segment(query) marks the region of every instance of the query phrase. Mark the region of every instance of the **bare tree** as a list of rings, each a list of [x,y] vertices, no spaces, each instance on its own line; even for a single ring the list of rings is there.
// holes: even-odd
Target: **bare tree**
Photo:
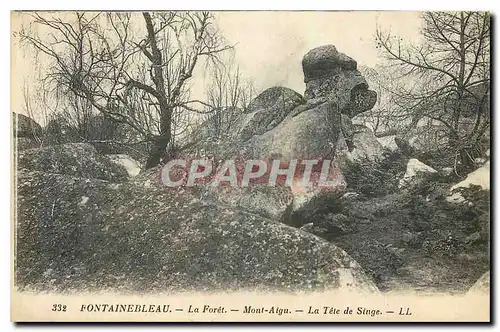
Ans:
[[[76,13],[74,19],[68,20],[47,15],[33,14],[33,24],[20,32],[21,40],[32,46],[51,60],[51,65],[43,80],[44,84],[61,95],[73,95],[91,104],[93,108],[116,122],[125,124],[145,140],[152,143],[146,167],[150,168],[159,164],[173,138],[173,118],[176,111],[202,112],[197,106],[206,104],[201,101],[189,99],[188,84],[198,63],[203,58],[216,63],[220,53],[231,48],[224,41],[214,24],[212,15],[207,12],[166,12],[154,13],[144,12],[141,19],[140,14],[122,13]],[[36,33],[40,29],[47,32],[43,34]]]
[[[437,121],[446,127],[450,147],[456,151],[456,155],[464,165],[471,165],[475,153],[479,148],[481,142],[490,127],[489,99],[490,86],[490,14],[486,12],[427,12],[422,15],[423,23],[422,33],[423,41],[418,44],[407,44],[402,39],[383,32],[378,28],[376,37],[379,46],[389,63],[396,67],[402,79],[406,79],[413,84],[407,84],[405,89],[398,91],[399,104],[412,113],[414,123],[424,116]]]
[[[361,121],[366,126],[371,127],[376,137],[383,137],[396,134],[407,126],[412,116],[405,108],[400,106],[399,95],[400,83],[397,79],[397,74],[392,71],[390,67],[378,67],[372,68],[361,66],[359,69],[367,80],[371,88],[377,92],[377,101],[375,107],[371,110],[362,113],[357,116],[357,121]]]
[[[203,117],[203,122],[210,127],[213,136],[216,137],[229,132],[245,110],[255,94],[252,80],[244,79],[241,73],[239,67],[234,64],[234,59],[232,57],[224,61],[224,65],[221,65],[212,67],[209,73],[210,77],[208,86],[206,87],[207,101],[212,111]]]

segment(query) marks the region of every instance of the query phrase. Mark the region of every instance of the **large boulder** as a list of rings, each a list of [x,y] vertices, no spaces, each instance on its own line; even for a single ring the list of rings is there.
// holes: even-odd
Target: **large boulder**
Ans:
[[[390,135],[382,137],[377,137],[377,141],[381,144],[383,148],[389,151],[394,152],[398,150],[399,148],[397,144],[395,139],[396,137],[396,135]]]
[[[303,97],[296,92],[288,88],[282,87],[272,87],[259,94],[249,105],[246,111],[248,113],[243,119],[239,129],[239,135],[245,140],[250,138],[254,135],[260,135],[274,128],[286,118],[294,108],[304,103]]]
[[[338,52],[334,45],[323,45],[325,46],[318,47],[311,50],[305,55],[302,61],[302,65],[304,74],[304,82],[307,83],[312,80],[329,77],[338,73],[339,69],[348,70],[357,70],[357,64],[355,60],[342,53]]]
[[[13,142],[14,144],[13,149],[14,153],[27,149],[36,148],[40,146],[40,141],[42,134],[42,129],[40,125],[35,121],[29,117],[19,113],[12,112],[13,130]]]
[[[296,92],[288,88],[276,86],[265,90],[254,99],[245,110],[245,113],[241,110],[233,108],[227,108],[212,115],[197,132],[195,137],[196,141],[188,151],[193,155],[202,156],[214,156],[217,158],[224,158],[233,157],[240,154],[240,151],[248,140],[272,130],[280,124],[285,118],[290,117],[290,113],[298,106],[304,103],[303,97]]]
[[[263,110],[270,115],[276,115],[279,117],[281,113],[286,113],[285,116],[287,115],[286,109],[294,108],[296,106],[305,102],[301,95],[293,90],[282,86],[277,86],[266,89],[262,92],[254,99],[250,103],[244,113],[252,113],[256,111]]]
[[[52,173],[71,175],[83,178],[100,179],[110,181],[125,181],[128,177],[127,170],[122,166],[110,160],[107,156],[98,154],[94,147],[88,144],[82,143],[70,143],[66,144],[58,145],[26,150],[19,152],[17,162],[17,168]]]
[[[341,149],[337,154],[337,158],[341,167],[348,167],[345,163],[347,160],[353,163],[367,160],[375,162],[381,159],[384,153],[384,149],[374,134],[369,128],[362,126],[353,126],[353,131],[349,140],[345,138],[343,139],[347,142],[343,145],[340,139],[337,146]]]
[[[258,159],[266,161],[278,159],[286,163],[294,159],[301,160],[305,159],[334,160],[336,156],[340,139],[345,144],[353,146],[353,142],[359,146],[354,155],[368,155],[373,158],[381,153],[382,148],[373,135],[359,130],[351,121],[352,116],[372,108],[376,100],[376,93],[369,90],[367,82],[356,68],[356,62],[352,59],[336,50],[334,46],[328,45],[311,50],[305,55],[302,62],[306,86],[305,98],[292,90],[282,87],[274,87],[266,90],[251,102],[244,115],[237,119],[236,123],[224,138],[215,140],[201,139],[194,146],[192,155],[213,157],[215,159],[225,159],[241,157],[245,159]],[[332,174],[338,185],[329,192],[315,188],[297,188],[292,185],[293,205],[291,218],[282,218],[284,205],[278,209],[280,220],[289,220],[287,224],[299,227],[307,222],[309,213],[324,196],[341,196],[346,184],[341,174]],[[240,191],[231,189],[222,194],[210,195],[223,203],[233,202],[238,207],[241,200],[236,197]],[[277,214],[266,211],[264,215],[276,218]],[[261,197],[268,197],[267,193],[263,193]],[[249,204],[253,210],[254,201]]]
[[[452,191],[456,190],[460,188],[468,188],[472,186],[472,185],[479,186],[484,190],[490,190],[490,161],[487,161],[483,166],[472,172],[467,175],[466,179],[452,186],[450,190]]]
[[[421,162],[417,159],[410,159],[407,164],[406,172],[401,180],[398,187],[403,188],[416,183],[423,175],[431,173],[437,173],[437,170]]]
[[[16,263],[15,286],[22,290],[49,291],[99,291],[111,289],[120,292],[160,292],[236,290],[347,290],[377,293],[376,285],[365,274],[360,266],[341,249],[311,234],[232,208],[205,203],[185,192],[183,188],[163,190],[136,185],[132,183],[115,184],[100,180],[87,180],[63,175],[21,171],[17,178]]]
[[[452,186],[450,189],[449,195],[446,198],[447,201],[453,203],[463,203],[467,200],[462,195],[461,191],[465,189],[470,188],[473,186],[478,186],[482,190],[490,191],[490,161],[487,161],[484,165],[472,172],[467,175],[466,179]]]
[[[268,186],[264,184],[245,187],[222,186],[214,187],[207,185],[200,186],[193,190],[202,201],[218,204],[225,204],[256,215],[273,220],[282,222],[287,224],[290,216],[294,197],[291,188],[287,186]]]
[[[14,137],[25,137],[33,139],[39,138],[42,132],[41,126],[34,120],[27,116],[18,113],[12,112],[13,127],[13,131]]]
[[[311,50],[303,57],[302,64],[306,86],[305,99],[323,99],[336,101],[342,113],[347,115],[351,118],[358,114],[369,110],[375,105],[377,97],[376,92],[368,89],[368,85],[365,79],[357,69],[356,61],[344,54],[338,52],[334,45],[324,45]]]
[[[340,130],[340,114],[339,109],[336,103],[331,101],[322,104],[312,109],[303,112],[295,116],[289,116],[273,129],[259,136],[255,136],[246,143],[241,151],[242,155],[254,158],[279,158],[283,160],[333,157],[335,154],[335,148]]]
[[[110,160],[115,163],[124,167],[130,177],[134,177],[138,175],[141,171],[141,167],[140,163],[131,157],[125,154],[111,154],[106,156],[111,159]]]
[[[229,106],[225,107],[219,107],[214,109],[202,124],[193,134],[195,139],[202,140],[212,140],[220,138],[235,138],[239,132],[239,128],[244,119],[245,115],[243,110],[237,107]]]

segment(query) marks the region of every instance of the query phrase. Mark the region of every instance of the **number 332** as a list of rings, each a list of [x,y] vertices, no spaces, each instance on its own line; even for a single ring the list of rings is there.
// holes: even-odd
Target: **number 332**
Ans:
[[[58,304],[53,304],[52,309],[52,311],[61,311],[66,312],[67,307],[66,305]]]

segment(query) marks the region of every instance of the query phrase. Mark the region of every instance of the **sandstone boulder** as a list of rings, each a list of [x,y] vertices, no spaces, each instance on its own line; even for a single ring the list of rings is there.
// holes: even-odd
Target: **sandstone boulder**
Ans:
[[[407,166],[406,171],[403,177],[400,181],[399,187],[401,188],[405,187],[414,182],[418,180],[419,176],[430,173],[437,173],[437,171],[431,167],[421,162],[417,159],[409,159]]]
[[[131,157],[127,155],[123,154],[111,154],[106,156],[111,159],[110,160],[119,165],[124,167],[128,173],[129,177],[133,177],[138,175],[141,171],[141,167],[140,163]]]
[[[388,135],[390,136],[378,137],[377,136],[377,141],[381,144],[383,148],[389,151],[394,152],[398,150],[399,149],[398,146],[395,141],[396,135]]]
[[[480,186],[484,190],[490,190],[490,163],[488,160],[483,166],[472,172],[468,174],[465,180],[458,183],[453,186],[450,190],[452,191],[461,188],[467,188],[473,185]]]
[[[282,87],[272,87],[259,94],[249,105],[246,112],[248,113],[243,119],[238,129],[240,137],[245,140],[250,138],[254,135],[260,135],[274,128],[286,118],[294,108],[304,103],[304,99],[300,94],[288,88]]]
[[[225,186],[213,187],[209,185],[202,186],[192,191],[199,192],[197,196],[203,201],[218,204],[226,205],[276,221],[279,221],[288,224],[293,202],[293,194],[290,187],[286,186],[268,186],[263,184],[246,187],[239,187]]]
[[[344,151],[345,157],[352,162],[354,162],[367,159],[373,161],[379,160],[383,156],[384,150],[383,146],[380,144],[372,131],[365,127],[367,130],[358,130],[352,134],[350,145],[351,145],[350,151]]]
[[[312,80],[332,76],[338,73],[339,69],[348,70],[357,70],[357,64],[355,60],[342,53],[339,53],[334,45],[326,45],[324,46],[318,47],[311,50],[305,55],[302,61],[302,65],[304,74],[304,82],[307,83]]]
[[[42,132],[41,126],[35,121],[29,117],[18,113],[12,112],[13,127],[14,133],[14,137],[25,137],[33,139],[39,138]]]
[[[352,124],[351,119],[354,115],[372,108],[376,100],[376,93],[368,89],[368,84],[356,67],[356,61],[337,51],[333,44],[313,49],[305,55],[302,62],[306,87],[305,98],[292,90],[282,87],[274,87],[266,90],[251,102],[248,108],[224,138],[215,140],[203,139],[194,147],[192,154],[198,156],[207,156],[216,159],[226,159],[240,157],[247,159],[258,159],[267,161],[277,159],[285,162],[295,159],[325,159],[334,160],[338,150],[343,148],[342,144],[352,148],[356,143],[359,147],[355,155],[368,155],[373,159],[381,153],[382,148],[373,135]],[[309,212],[324,195],[337,197],[342,195],[345,184],[342,176],[333,174],[338,183],[337,189],[327,193],[317,188],[298,188],[292,185],[293,202],[292,215],[288,224],[298,227],[308,222]],[[226,205],[229,201],[239,205],[238,190],[232,190],[224,195],[209,193],[217,201]],[[280,214],[265,212],[265,216],[281,216],[286,203],[278,209]],[[262,197],[269,197],[264,192]],[[281,221],[288,219],[279,217]]]
[[[376,286],[364,273],[361,267],[341,249],[311,234],[235,209],[205,203],[188,194],[181,188],[174,190],[159,190],[129,183],[115,184],[99,180],[87,180],[63,175],[21,171],[18,176],[16,235],[16,286],[22,290],[49,291],[99,291],[111,289],[116,292],[155,292],[257,290],[348,290],[366,292],[377,292]]]
[[[242,150],[242,155],[254,158],[273,158],[278,157],[284,160],[329,157],[335,156],[335,147],[340,131],[340,114],[337,105],[333,102],[328,102],[320,105],[315,108],[305,111],[293,117],[289,116],[273,129],[259,136],[255,136],[246,143]]]
[[[128,175],[127,171],[124,167],[113,162],[106,156],[98,154],[93,146],[83,143],[69,143],[67,144],[57,145],[20,151],[18,155],[18,169],[25,169],[50,173],[64,174],[83,178],[100,179],[110,181],[123,181],[127,179]]]
[[[449,195],[446,200],[453,203],[461,203],[465,201],[464,197],[460,193],[461,189],[465,188],[469,188],[472,186],[479,186],[483,190],[490,190],[490,161],[487,161],[483,166],[472,172],[467,175],[466,179],[452,186],[450,189]]]

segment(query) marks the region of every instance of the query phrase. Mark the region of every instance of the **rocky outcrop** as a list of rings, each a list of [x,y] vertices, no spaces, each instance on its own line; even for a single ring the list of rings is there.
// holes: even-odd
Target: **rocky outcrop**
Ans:
[[[395,140],[396,136],[397,135],[388,135],[390,136],[378,137],[377,136],[377,141],[381,144],[383,148],[389,151],[394,152],[398,150],[399,148]]]
[[[14,152],[20,151],[33,148],[36,148],[40,146],[40,140],[42,133],[42,129],[40,125],[35,121],[29,117],[19,113],[12,112],[13,129],[14,147]]]
[[[18,169],[26,169],[51,173],[63,174],[83,178],[100,179],[110,181],[123,181],[127,179],[128,175],[127,171],[124,167],[113,162],[107,157],[96,152],[95,148],[88,144],[82,143],[69,143],[67,144],[57,145],[21,151],[18,156]]]
[[[351,138],[349,139],[344,138],[346,143],[340,146],[342,150],[338,152],[337,157],[342,167],[349,167],[342,162],[348,159],[352,164],[360,161],[369,160],[374,162],[381,159],[384,153],[384,149],[375,136],[371,129],[363,126],[352,126]],[[339,140],[339,144],[343,144]]]
[[[342,113],[347,115],[351,118],[358,114],[371,109],[375,104],[377,97],[376,93],[368,89],[368,85],[365,79],[357,69],[357,62],[345,54],[338,52],[334,45],[325,45],[311,50],[303,57],[302,64],[306,86],[305,99],[322,99],[335,101],[338,105]]]
[[[490,161],[487,161],[483,166],[472,172],[467,175],[466,179],[454,185],[450,189],[449,196],[445,197],[447,201],[453,203],[462,203],[466,201],[466,200],[461,193],[461,190],[475,186],[481,187],[480,189],[490,191]]]
[[[87,180],[63,175],[21,171],[18,175],[16,235],[16,286],[22,290],[49,291],[98,291],[111,289],[116,292],[160,292],[236,290],[333,290],[337,289],[376,293],[376,287],[357,263],[338,247],[310,234],[236,209],[205,203],[186,193],[183,188],[172,190],[159,190],[129,183],[115,184],[100,180]]]
[[[333,102],[328,102],[309,110],[301,113],[293,117],[288,117],[274,128],[259,136],[255,136],[246,143],[241,151],[244,156],[263,159],[272,158],[285,160],[305,158],[319,158],[331,157],[332,160],[335,153],[335,146],[340,130],[340,114],[337,105]]]
[[[41,136],[42,130],[41,126],[35,121],[29,117],[22,114],[17,114],[19,113],[12,112],[13,127],[13,131],[14,137],[25,137],[35,139]]]
[[[115,163],[125,168],[130,178],[138,175],[141,171],[141,167],[140,163],[131,157],[127,155],[123,154],[111,154],[106,156],[111,159],[110,160]]]
[[[304,56],[302,63],[306,86],[305,97],[288,88],[280,87],[273,87],[264,91],[252,101],[243,114],[238,116],[230,132],[214,140],[210,138],[202,139],[192,150],[192,155],[220,159],[236,158],[268,160],[279,159],[286,163],[293,159],[337,159],[339,144],[345,144],[350,153],[360,157],[367,155],[373,159],[381,153],[382,147],[371,132],[352,124],[352,117],[373,107],[376,100],[376,93],[368,89],[368,84],[358,70],[354,60],[336,50],[332,44],[313,49]],[[315,202],[325,195],[324,191],[316,188],[292,188],[293,200],[293,209],[289,224],[299,227],[307,222],[308,212],[316,206]],[[226,195],[213,194],[209,189],[212,198],[226,205],[228,200],[238,207],[240,200],[235,198],[238,194],[238,190],[233,190]],[[339,185],[329,193],[335,197],[341,196],[346,184],[341,174],[333,174]],[[276,216],[277,214],[266,211],[265,216]],[[277,210],[282,215],[284,205]],[[350,151],[357,146],[356,152]],[[262,197],[269,197],[264,192]],[[280,217],[280,221],[288,219]]]
[[[407,166],[406,171],[402,179],[400,180],[399,187],[402,188],[406,187],[411,184],[416,182],[419,178],[421,176],[425,174],[432,173],[437,173],[437,171],[431,167],[423,163],[416,159],[409,159]]]
[[[239,187],[225,186],[213,187],[206,185],[193,190],[202,201],[218,204],[225,204],[232,207],[267,218],[287,224],[290,217],[293,201],[293,194],[290,187],[278,185],[278,186],[257,185],[246,187]]]
[[[274,128],[284,120],[289,115],[291,111],[299,105],[304,103],[303,97],[293,90],[283,87],[272,87],[259,94],[249,105],[246,111],[247,115],[243,119],[238,131],[241,138],[245,140],[250,138],[254,135],[260,135]]]
[[[202,137],[192,153],[225,158],[237,156],[244,156],[256,158],[271,158],[278,156],[285,160],[295,158],[326,157],[333,158],[341,130],[345,131],[345,138],[349,139],[347,120],[360,113],[372,108],[376,100],[376,93],[369,90],[367,82],[356,68],[356,62],[347,56],[338,52],[332,44],[313,49],[305,55],[302,62],[306,86],[305,99],[295,91],[282,87],[273,87],[266,90],[253,100],[243,114],[237,117],[236,121],[227,137],[215,141]]]

